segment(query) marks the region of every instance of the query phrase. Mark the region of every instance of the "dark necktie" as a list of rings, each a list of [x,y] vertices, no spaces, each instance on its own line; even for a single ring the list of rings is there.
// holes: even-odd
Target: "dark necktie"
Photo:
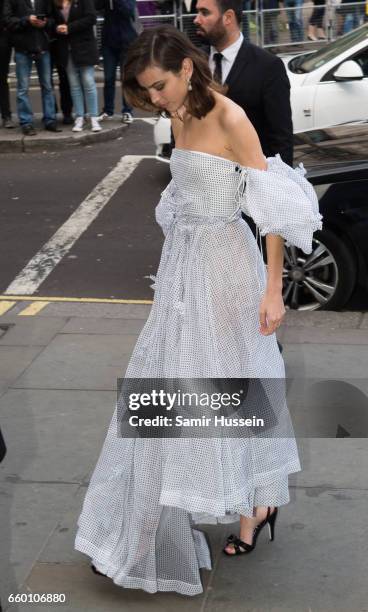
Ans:
[[[213,75],[213,79],[220,84],[222,84],[222,61],[223,55],[220,53],[216,53],[213,55],[213,59],[215,63],[215,67]]]

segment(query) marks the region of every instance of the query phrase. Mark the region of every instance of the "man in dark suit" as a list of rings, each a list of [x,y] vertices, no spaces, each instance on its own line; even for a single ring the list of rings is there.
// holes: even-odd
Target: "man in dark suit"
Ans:
[[[293,133],[290,102],[290,83],[282,60],[268,51],[258,47],[244,40],[241,30],[242,10],[242,0],[197,0],[197,15],[194,21],[199,36],[206,42],[210,44],[209,63],[215,79],[228,87],[226,95],[243,108],[258,134],[263,151],[266,156],[273,156],[278,153],[285,162],[292,166],[293,158]]]

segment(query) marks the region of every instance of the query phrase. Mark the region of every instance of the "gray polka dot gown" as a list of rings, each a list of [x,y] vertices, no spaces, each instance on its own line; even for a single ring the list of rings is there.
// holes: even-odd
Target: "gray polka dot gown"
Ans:
[[[268,171],[261,171],[244,167],[223,158],[196,151],[174,149],[171,160],[172,180],[164,191],[156,210],[156,218],[166,236],[155,281],[154,301],[147,321],[138,339],[126,372],[126,377],[139,378],[227,378],[248,377],[283,380],[285,373],[275,334],[264,336],[259,333],[259,303],[265,287],[266,269],[255,239],[248,225],[241,217],[241,209],[253,218],[261,235],[277,233],[306,252],[311,252],[313,232],[321,227],[321,218],[314,190],[304,177],[303,168],[291,169],[277,156],[268,160]],[[89,556],[96,567],[120,586],[149,592],[174,591],[184,595],[196,595],[203,591],[199,568],[212,569],[210,550],[201,524],[231,523],[239,520],[239,515],[252,516],[253,505],[283,505],[289,502],[288,474],[301,470],[295,436],[186,438],[123,438],[117,436],[117,411],[116,407],[99,458],[92,474],[78,521],[75,548]],[[285,407],[285,397],[278,398],[280,413]]]

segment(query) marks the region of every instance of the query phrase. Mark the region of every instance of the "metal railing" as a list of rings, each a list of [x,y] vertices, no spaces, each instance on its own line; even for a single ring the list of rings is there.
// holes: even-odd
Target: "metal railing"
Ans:
[[[358,27],[368,20],[368,0],[360,0],[356,2],[341,2],[341,0],[329,0],[320,4],[321,0],[284,0],[277,9],[273,8],[267,8],[269,0],[243,0],[244,9],[243,14],[242,30],[246,39],[262,47],[283,47],[297,45],[323,44]],[[149,0],[137,0],[138,11],[141,15],[140,19],[143,27],[150,27],[163,23],[171,23],[187,34],[194,43],[200,43],[201,39],[196,34],[196,29],[193,21],[197,13],[187,13],[183,2],[178,0],[169,0],[157,2]]]
[[[282,48],[297,46],[322,45],[346,33],[368,21],[368,0],[362,0],[358,2],[341,2],[337,0],[330,0],[323,4],[316,4],[321,0],[284,0],[278,9],[263,8],[266,0],[253,0],[253,9],[243,10],[242,30],[246,39],[264,48]],[[197,45],[203,41],[197,36],[194,21],[196,13],[188,13],[183,10],[183,3],[178,0],[137,0],[138,11],[140,16],[139,20],[144,29],[162,24],[172,24],[187,34],[190,39]],[[104,19],[100,15],[97,20],[96,33],[99,48],[101,48],[101,35]],[[252,0],[243,0],[245,6],[250,7]],[[14,73],[14,61],[11,61],[11,73]]]

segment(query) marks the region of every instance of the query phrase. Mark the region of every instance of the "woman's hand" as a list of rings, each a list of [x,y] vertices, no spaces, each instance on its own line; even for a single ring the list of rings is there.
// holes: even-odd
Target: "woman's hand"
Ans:
[[[63,25],[58,25],[56,29],[57,33],[62,34],[68,35],[68,26],[65,24],[61,24]]]
[[[275,332],[280,325],[285,314],[285,309],[281,291],[277,290],[267,290],[262,299],[260,305],[259,313],[260,317],[260,333],[265,336],[270,335]]]

